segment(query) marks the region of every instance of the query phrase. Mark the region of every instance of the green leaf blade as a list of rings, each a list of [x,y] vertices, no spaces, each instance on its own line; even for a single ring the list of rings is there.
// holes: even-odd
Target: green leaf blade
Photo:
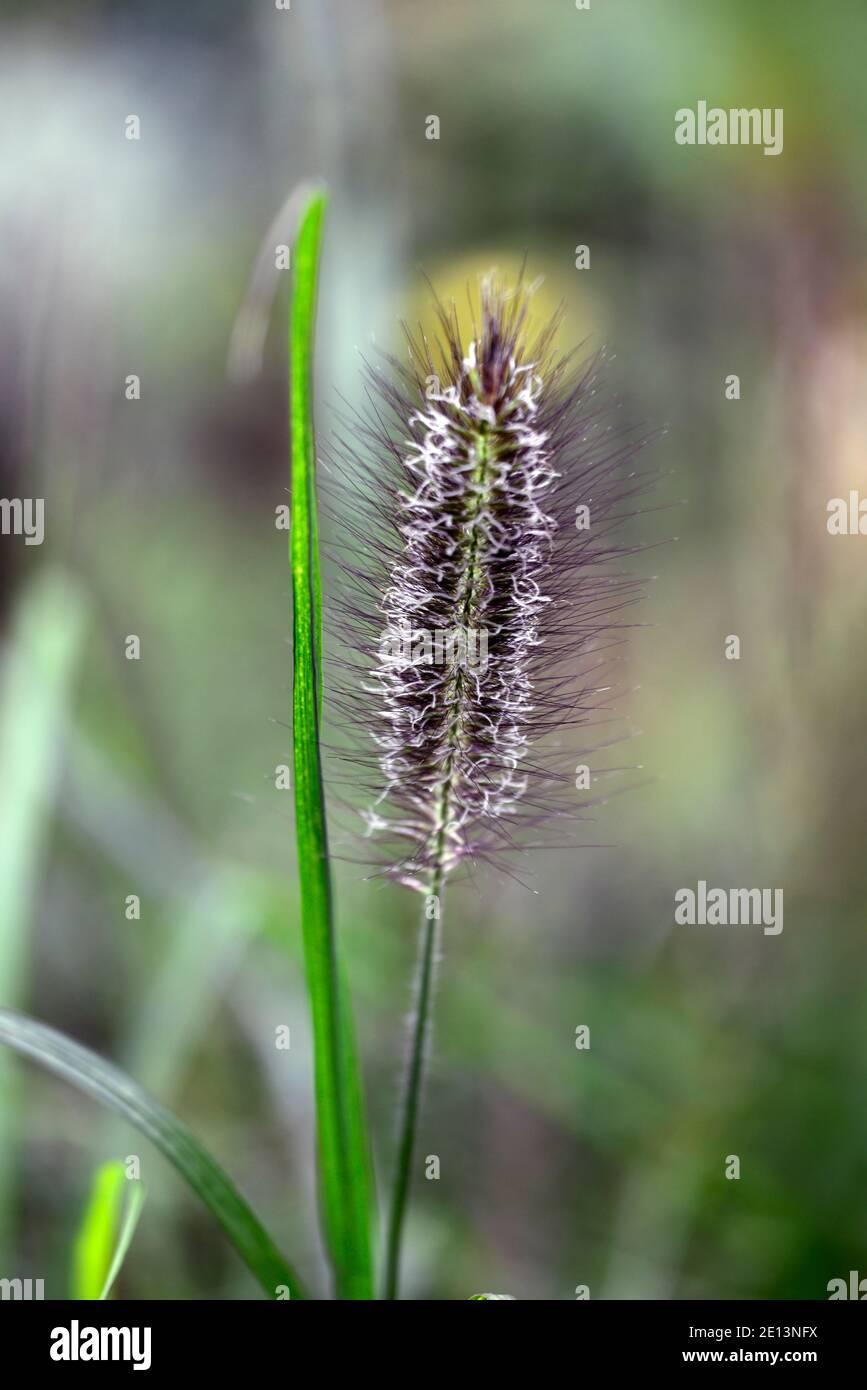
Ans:
[[[115,1161],[100,1166],[95,1173],[88,1199],[76,1239],[73,1258],[72,1299],[99,1301],[111,1263],[116,1231],[123,1203],[124,1166]]]
[[[125,1074],[84,1047],[39,1021],[5,1010],[0,1010],[0,1043],[30,1059],[124,1117],[155,1144],[217,1220],[239,1255],[271,1299],[278,1297],[278,1289],[286,1286],[292,1299],[304,1298],[304,1289],[260,1223],[224,1172],[184,1125]]]
[[[94,1176],[74,1247],[71,1297],[76,1300],[105,1301],[120,1271],[133,1237],[144,1202],[145,1190],[140,1180],[128,1179],[123,1163],[115,1160],[100,1165]]]
[[[322,693],[322,603],[318,543],[313,410],[313,371],[316,294],[325,204],[325,194],[316,191],[309,199],[300,222],[293,255],[294,274],[289,333],[290,375],[291,504],[290,554],[293,626],[293,744],[296,826],[305,966],[313,1020],[314,1070],[321,1194],[326,1241],[334,1269],[338,1297],[364,1299],[374,1297],[370,1228],[370,1160],[362,1091],[355,1053],[348,993],[341,980],[335,932],[319,742]]]

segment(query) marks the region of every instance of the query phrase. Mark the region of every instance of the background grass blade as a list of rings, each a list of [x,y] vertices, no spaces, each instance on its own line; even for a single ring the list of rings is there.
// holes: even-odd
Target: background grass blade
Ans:
[[[3,901],[0,916],[0,1005],[25,1009],[29,970],[29,936],[35,903],[38,898],[43,853],[53,811],[60,757],[59,744],[67,724],[78,664],[87,627],[87,605],[71,577],[51,570],[40,572],[24,591],[16,610],[10,640],[4,653],[0,716],[0,880]],[[0,1117],[0,1252],[12,1251],[15,1169],[21,1108],[12,1073],[0,1057],[0,1092],[5,1100]]]
[[[290,318],[291,500],[290,560],[292,577],[293,643],[293,732],[296,827],[305,965],[313,1019],[315,1087],[321,1193],[327,1246],[333,1263],[338,1297],[367,1299],[374,1296],[370,1228],[370,1163],[361,1085],[355,1054],[347,990],[342,984],[336,944],[319,746],[321,703],[322,609],[318,546],[312,382],[316,292],[325,198],[321,191],[311,195],[301,219],[293,256],[294,275]]]
[[[106,1299],[119,1272],[133,1236],[144,1201],[144,1186],[139,1180],[128,1180],[123,1163],[115,1160],[100,1165],[95,1174],[74,1246],[71,1295],[72,1299],[101,1301]]]
[[[302,1287],[249,1207],[225,1174],[184,1125],[117,1068],[55,1030],[35,1020],[0,1009],[0,1043],[31,1059],[123,1116],[159,1148],[217,1220],[234,1247],[267,1294],[273,1299],[279,1286],[287,1286],[293,1299],[304,1298]]]
[[[123,1202],[125,1175],[123,1165],[117,1160],[100,1166],[95,1173],[74,1246],[71,1285],[71,1297],[76,1300],[99,1300],[110,1265]]]

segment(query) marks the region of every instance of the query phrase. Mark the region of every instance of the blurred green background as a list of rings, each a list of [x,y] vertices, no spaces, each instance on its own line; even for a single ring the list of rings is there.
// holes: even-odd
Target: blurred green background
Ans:
[[[286,13],[267,0],[5,0],[0,9],[0,485],[3,495],[46,498],[45,545],[0,538],[0,1002],[46,1020],[127,1067],[208,1142],[307,1278],[324,1288],[314,1200],[310,1045],[297,922],[291,795],[276,789],[273,769],[290,760],[288,565],[274,509],[287,501],[285,282],[275,270],[261,293],[276,300],[259,372],[227,377],[229,345],[253,265],[279,207],[300,178],[322,176],[332,189],[318,344],[321,438],[342,398],[360,404],[360,353],[398,346],[398,320],[426,312],[425,273],[447,298],[494,265],[545,277],[539,304],[565,303],[562,347],[609,345],[612,381],[632,417],[669,430],[652,453],[664,476],[637,531],[650,548],[633,566],[654,579],[630,643],[617,744],[599,765],[642,763],[641,785],[601,807],[584,849],[536,854],[526,867],[535,895],[506,877],[483,875],[451,892],[405,1272],[405,1297],[461,1298],[488,1288],[524,1299],[617,1298],[825,1298],[828,1280],[867,1269],[865,1061],[866,541],[826,533],[827,500],[865,487],[867,10],[859,0],[594,0],[586,13],[567,0],[294,0]],[[97,1163],[139,1153],[149,1200],[116,1291],[121,1298],[253,1298],[257,1287],[162,1158],[71,1090],[15,1060],[0,1058],[0,1276],[44,1277],[49,1298],[66,1294],[75,1234]],[[385,1186],[418,903],[347,861],[338,867],[339,926],[350,964],[381,1186]],[[697,104],[784,108],[785,152],[676,145],[673,112]],[[673,893],[700,880],[722,887],[783,887],[785,929],[674,927]],[[358,857],[339,815],[337,852]],[[741,661],[724,659],[727,635],[741,636]],[[141,140],[123,138],[128,114],[141,117]],[[141,376],[141,400],[124,399],[129,373]],[[290,1025],[291,1050],[275,1049],[275,1028]],[[127,635],[141,637],[141,660],[125,659]],[[422,1175],[429,1154],[440,1157],[440,1181]],[[740,400],[724,397],[729,373],[741,377]],[[577,244],[591,248],[590,269],[575,269]],[[428,115],[440,116],[440,140],[424,138]],[[724,1178],[730,1154],[740,1156],[741,1180]],[[124,915],[129,894],[141,897],[140,921]],[[579,1024],[590,1026],[590,1050],[574,1047]]]

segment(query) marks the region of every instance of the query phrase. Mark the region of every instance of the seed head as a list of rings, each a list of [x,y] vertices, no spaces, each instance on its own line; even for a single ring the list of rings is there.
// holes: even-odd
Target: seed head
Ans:
[[[599,567],[618,553],[608,538],[619,503],[639,489],[636,474],[624,475],[624,464],[638,444],[614,440],[595,405],[596,362],[570,379],[568,362],[551,351],[556,321],[532,341],[527,332],[528,292],[483,286],[480,329],[462,346],[455,313],[438,306],[441,341],[433,352],[426,338],[408,335],[409,367],[390,362],[391,374],[368,372],[378,403],[338,451],[361,490],[361,521],[349,524],[371,555],[370,521],[375,521],[373,565],[345,568],[349,583],[342,629],[361,657],[361,686],[381,787],[364,814],[369,834],[389,849],[383,870],[410,887],[432,894],[459,865],[522,846],[521,829],[579,817],[581,806],[564,734],[598,711],[600,651],[615,614],[634,594],[635,580]],[[359,688],[343,687],[342,708],[357,713]],[[575,525],[579,507],[587,508],[586,526]]]

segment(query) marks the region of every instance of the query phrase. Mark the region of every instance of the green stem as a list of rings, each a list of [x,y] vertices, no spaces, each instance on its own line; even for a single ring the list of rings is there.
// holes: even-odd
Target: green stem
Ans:
[[[427,916],[430,898],[426,899],[415,979],[415,1010],[412,1028],[411,1048],[400,1102],[397,1156],[387,1230],[384,1281],[384,1297],[390,1300],[397,1299],[403,1226],[410,1188],[423,1080],[425,1056],[430,1032],[435,977],[440,935],[439,911],[442,900],[442,874],[438,871],[432,884],[430,897],[437,897],[435,915]]]
[[[415,981],[416,1006],[410,1055],[400,1107],[398,1150],[387,1231],[384,1289],[385,1299],[397,1299],[402,1233],[410,1187],[427,1042],[430,1030],[434,982],[440,932],[439,916],[427,917],[427,905],[422,927]],[[475,462],[474,489],[467,504],[465,523],[470,535],[462,551],[463,581],[456,603],[464,630],[478,606],[481,583],[478,531],[471,524],[490,497],[491,463],[496,458],[496,444],[483,424],[469,442]],[[435,814],[433,869],[429,896],[437,898],[437,915],[442,898],[446,864],[446,841],[454,793],[455,769],[465,736],[462,719],[462,671],[459,663],[443,700],[452,713],[447,732],[448,751],[445,760],[441,790]]]

